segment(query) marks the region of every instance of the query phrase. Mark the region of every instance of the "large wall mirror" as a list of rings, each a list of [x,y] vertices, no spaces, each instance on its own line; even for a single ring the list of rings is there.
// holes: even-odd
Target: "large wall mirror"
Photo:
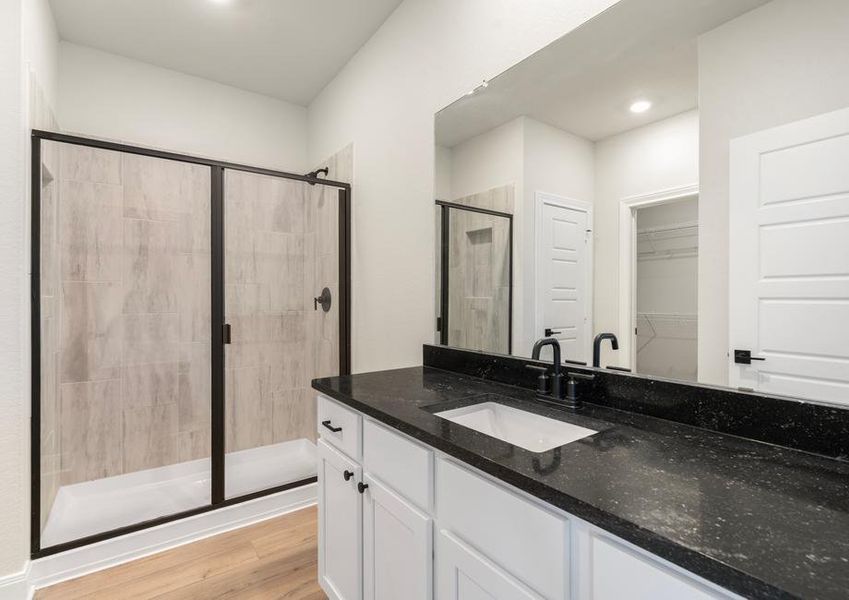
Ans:
[[[664,378],[741,388],[835,404],[849,404],[849,2],[842,0],[621,0],[607,11],[451,104],[436,115],[437,343],[529,357],[535,339],[557,337],[566,360]]]

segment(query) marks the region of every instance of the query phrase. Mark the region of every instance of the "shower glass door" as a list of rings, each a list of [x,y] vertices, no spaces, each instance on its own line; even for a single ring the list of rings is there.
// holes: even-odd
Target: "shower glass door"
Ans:
[[[286,489],[316,476],[316,426],[315,395],[310,385],[312,378],[339,374],[340,370],[340,231],[340,188],[227,168],[223,172],[225,352],[224,390],[225,418],[225,497],[229,499],[272,489]]]
[[[52,132],[32,132],[32,309],[31,548],[34,559],[218,508],[227,504],[316,481],[314,378],[350,372],[350,185]]]
[[[202,507],[210,504],[210,166],[44,139],[36,145],[33,220],[33,312],[34,458],[40,472],[33,491],[35,550],[50,548]]]
[[[511,324],[512,318],[512,215],[486,209],[443,202],[437,202],[441,209],[440,248],[439,267],[441,271],[440,284],[440,340],[442,344],[463,348],[507,354],[512,350]]]

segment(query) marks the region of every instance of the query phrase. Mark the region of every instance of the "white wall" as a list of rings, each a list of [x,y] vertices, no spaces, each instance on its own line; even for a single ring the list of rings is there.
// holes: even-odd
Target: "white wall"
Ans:
[[[21,2],[17,1],[0,3],[0,281],[0,325],[6,333],[0,342],[0,371],[3,375],[0,381],[0,505],[0,530],[4,533],[0,547],[0,576],[20,571],[26,558],[27,513],[25,428],[27,414],[23,365],[23,341],[21,322],[26,320],[21,294],[26,282],[23,269],[24,255],[23,212],[24,181],[23,160],[23,71]]]
[[[609,344],[603,346],[600,364],[628,366],[628,348],[629,332],[622,331],[619,321],[619,209],[623,199],[699,183],[699,113],[694,110],[596,142],[595,152],[596,173],[595,178],[594,231],[594,333],[614,332],[620,340],[620,351],[611,351]]]
[[[456,145],[451,150],[451,163],[450,167],[451,183],[451,200],[483,192],[487,190],[509,184],[521,186],[523,171],[524,117],[520,117]]]
[[[728,218],[728,149],[730,140],[739,136],[849,106],[849,3],[844,0],[776,0],[702,36],[699,42],[701,128],[701,183],[699,207],[700,233],[699,284],[699,376],[701,381],[724,385],[728,382]]]
[[[452,149],[443,146],[435,145],[435,174],[434,199],[449,200],[453,198],[451,194],[452,158]]]
[[[616,0],[505,0],[495,3],[489,0],[406,0],[315,100],[309,110],[309,151],[313,162],[352,141],[357,149],[354,168],[353,223],[353,362],[355,372],[421,364],[421,344],[432,340],[434,305],[434,221],[433,217],[434,169],[434,113],[483,81],[489,79],[613,4]]]
[[[300,173],[309,170],[309,165],[325,159],[346,144],[341,144],[312,162],[307,162],[307,109],[290,103],[83,46],[62,42],[60,51],[59,122],[65,131],[228,161]]]
[[[24,36],[24,59],[30,70],[36,74],[48,104],[55,110],[58,105],[59,38],[55,22],[49,5],[48,0],[27,0],[22,3],[23,12],[22,16]]]
[[[29,308],[28,198],[26,193],[28,177],[28,110],[31,104],[27,73],[31,71],[43,90],[45,100],[55,106],[58,37],[46,0],[10,0],[0,4],[0,282],[0,325],[5,333],[0,348],[0,416],[0,530],[2,537],[0,548],[0,580],[22,572],[28,556],[29,490]]]

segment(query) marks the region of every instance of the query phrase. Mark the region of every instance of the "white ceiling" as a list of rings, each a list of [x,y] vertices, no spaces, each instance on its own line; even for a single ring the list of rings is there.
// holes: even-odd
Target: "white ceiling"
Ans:
[[[306,106],[384,22],[402,0],[49,0],[62,39],[274,97]]]
[[[457,101],[439,113],[436,120],[436,138],[439,145],[450,147],[523,115],[527,116],[594,141],[684,112],[698,106],[697,36],[769,0],[624,0],[600,16],[548,46],[491,81],[488,87]],[[653,106],[648,112],[637,115],[630,112],[629,105],[640,97],[652,100]]]

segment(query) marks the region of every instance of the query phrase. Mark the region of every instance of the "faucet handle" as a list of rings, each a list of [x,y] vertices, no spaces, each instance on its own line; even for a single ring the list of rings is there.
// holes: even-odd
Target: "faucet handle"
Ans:
[[[549,380],[547,367],[536,365],[526,364],[525,368],[539,372],[537,379],[537,394],[546,394],[548,390],[548,380]]]
[[[582,402],[578,395],[577,390],[578,384],[576,379],[587,380],[595,380],[595,374],[587,374],[571,371],[567,371],[566,395],[564,401],[567,407],[576,410],[582,407]]]

